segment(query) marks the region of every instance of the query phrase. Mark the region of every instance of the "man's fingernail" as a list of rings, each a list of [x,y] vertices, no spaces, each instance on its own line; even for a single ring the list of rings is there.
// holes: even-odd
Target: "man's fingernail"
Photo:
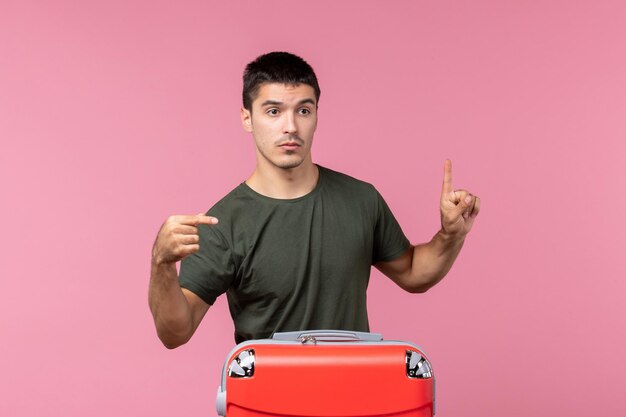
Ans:
[[[466,196],[464,201],[465,201],[466,204],[469,204],[470,203],[472,199],[471,200],[471,196]]]

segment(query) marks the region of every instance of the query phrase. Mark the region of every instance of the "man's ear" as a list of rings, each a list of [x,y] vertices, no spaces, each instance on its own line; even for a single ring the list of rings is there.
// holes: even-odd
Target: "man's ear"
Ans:
[[[250,132],[252,132],[252,126],[251,111],[246,109],[243,106],[241,109],[241,117],[242,125],[245,131]]]

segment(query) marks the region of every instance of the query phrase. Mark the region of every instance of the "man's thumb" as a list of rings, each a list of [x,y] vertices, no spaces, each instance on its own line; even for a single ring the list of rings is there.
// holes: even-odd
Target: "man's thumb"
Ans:
[[[458,202],[457,207],[457,211],[460,215],[461,214],[467,210],[470,206],[472,202],[473,198],[471,195],[467,195],[467,196]]]

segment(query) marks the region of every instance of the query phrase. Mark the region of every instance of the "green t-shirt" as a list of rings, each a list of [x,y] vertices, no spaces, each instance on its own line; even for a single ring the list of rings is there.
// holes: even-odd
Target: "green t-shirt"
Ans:
[[[320,166],[319,180],[313,191],[299,198],[283,200],[270,198],[257,193],[243,182],[209,210],[208,215],[219,218],[219,224],[211,226],[199,225],[200,250],[182,260],[179,279],[181,286],[193,292],[210,305],[226,291],[230,310],[235,326],[235,341],[239,343],[245,340],[271,337],[273,332],[318,329],[334,329],[369,331],[366,303],[366,293],[372,265],[379,261],[393,260],[405,252],[410,244],[384,200],[372,185]]]

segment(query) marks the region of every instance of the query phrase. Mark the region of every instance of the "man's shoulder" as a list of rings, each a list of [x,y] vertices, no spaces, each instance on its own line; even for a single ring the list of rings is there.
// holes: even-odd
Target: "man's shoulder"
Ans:
[[[210,228],[202,228],[202,233],[210,233],[218,235],[232,247],[239,232],[247,229],[254,230],[255,215],[258,211],[254,198],[248,190],[245,183],[241,183],[218,201],[208,210],[206,214],[218,218],[218,223]]]
[[[356,178],[350,175],[337,171],[321,166],[319,166],[325,187],[333,190],[355,194],[353,193],[359,194],[372,195],[376,193],[375,187],[370,183]]]
[[[222,216],[229,216],[233,213],[251,206],[249,205],[251,199],[249,194],[245,192],[245,183],[241,183],[223,197],[210,208],[206,214],[217,217]]]

